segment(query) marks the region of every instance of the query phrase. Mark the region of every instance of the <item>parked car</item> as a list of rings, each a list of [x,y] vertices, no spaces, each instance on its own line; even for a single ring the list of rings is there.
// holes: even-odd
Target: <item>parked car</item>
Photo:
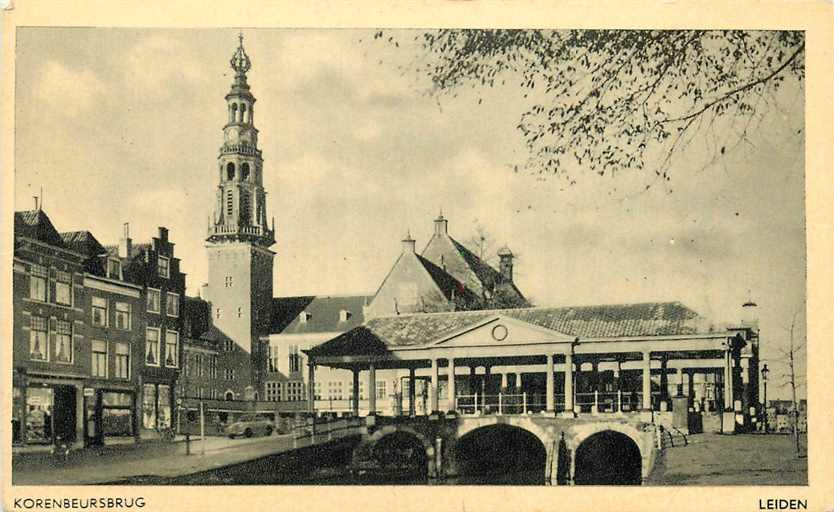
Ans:
[[[230,438],[234,438],[241,435],[248,438],[256,434],[262,434],[269,437],[275,429],[273,422],[267,418],[261,415],[251,414],[246,414],[228,425],[224,429],[224,433]]]

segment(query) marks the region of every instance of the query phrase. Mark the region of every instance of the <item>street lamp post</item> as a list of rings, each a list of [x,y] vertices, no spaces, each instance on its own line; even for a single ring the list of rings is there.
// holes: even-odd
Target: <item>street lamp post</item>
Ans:
[[[763,385],[763,402],[764,424],[764,432],[768,434],[768,425],[767,402],[767,381],[769,370],[766,363],[761,370]]]

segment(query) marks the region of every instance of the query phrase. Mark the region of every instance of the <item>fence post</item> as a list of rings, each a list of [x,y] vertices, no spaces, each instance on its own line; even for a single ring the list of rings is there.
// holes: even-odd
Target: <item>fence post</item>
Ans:
[[[498,399],[498,414],[501,415],[502,415],[502,394],[499,390]]]
[[[523,394],[523,414],[527,415],[527,394],[525,391]]]
[[[618,389],[617,394],[617,412],[620,413],[622,412],[622,391]]]
[[[477,414],[478,410],[478,395],[477,390],[474,394],[474,399],[473,414]]]

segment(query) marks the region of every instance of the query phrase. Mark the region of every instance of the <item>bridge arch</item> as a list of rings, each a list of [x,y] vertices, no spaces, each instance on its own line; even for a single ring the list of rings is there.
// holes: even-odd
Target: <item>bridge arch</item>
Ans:
[[[397,437],[409,439],[413,442],[413,444],[422,448],[422,457],[424,457],[427,468],[427,476],[431,477],[435,475],[435,450],[431,441],[422,433],[410,427],[401,425],[387,425],[377,430],[368,437],[367,441],[363,443],[365,451],[372,455],[379,444],[388,438]]]
[[[483,483],[485,476],[489,484],[544,484],[548,475],[547,467],[549,438],[545,432],[532,423],[526,424],[514,421],[481,421],[477,420],[466,420],[459,428],[449,452],[452,472],[461,479],[460,483]],[[469,478],[475,478],[472,482],[468,481]]]
[[[583,426],[574,433],[572,450],[574,455],[571,462],[573,467],[572,475],[575,485],[639,485],[648,474],[651,467],[652,444],[653,436],[651,432],[644,432],[631,425],[613,422],[603,422]]]

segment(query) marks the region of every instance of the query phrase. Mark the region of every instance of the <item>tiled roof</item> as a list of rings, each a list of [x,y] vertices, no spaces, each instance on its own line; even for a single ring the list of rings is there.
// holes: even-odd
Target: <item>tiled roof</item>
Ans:
[[[83,254],[89,257],[93,257],[98,256],[107,251],[104,248],[93,235],[90,231],[73,231],[69,232],[60,233],[63,243],[69,248],[75,251]]]
[[[30,238],[52,245],[59,247],[65,247],[62,239],[49,218],[43,210],[32,210],[15,212],[14,223],[14,231],[16,236],[24,236]]]
[[[364,322],[363,307],[372,297],[365,295],[353,295],[351,296],[313,296],[279,297],[273,299],[272,318],[270,329],[271,334],[291,334],[333,332],[342,332],[355,328]],[[343,310],[349,311],[349,318],[345,321],[340,321],[340,312]],[[306,322],[301,322],[299,317],[301,312],[306,312],[308,316]]]
[[[327,355],[368,354],[377,353],[381,346],[389,350],[399,347],[418,346],[430,343],[441,338],[499,315],[505,316],[572,336],[587,338],[606,338],[703,334],[716,332],[717,328],[695,312],[679,302],[567,307],[547,307],[408,315],[374,318],[360,328],[354,329],[312,349],[312,355]]]

